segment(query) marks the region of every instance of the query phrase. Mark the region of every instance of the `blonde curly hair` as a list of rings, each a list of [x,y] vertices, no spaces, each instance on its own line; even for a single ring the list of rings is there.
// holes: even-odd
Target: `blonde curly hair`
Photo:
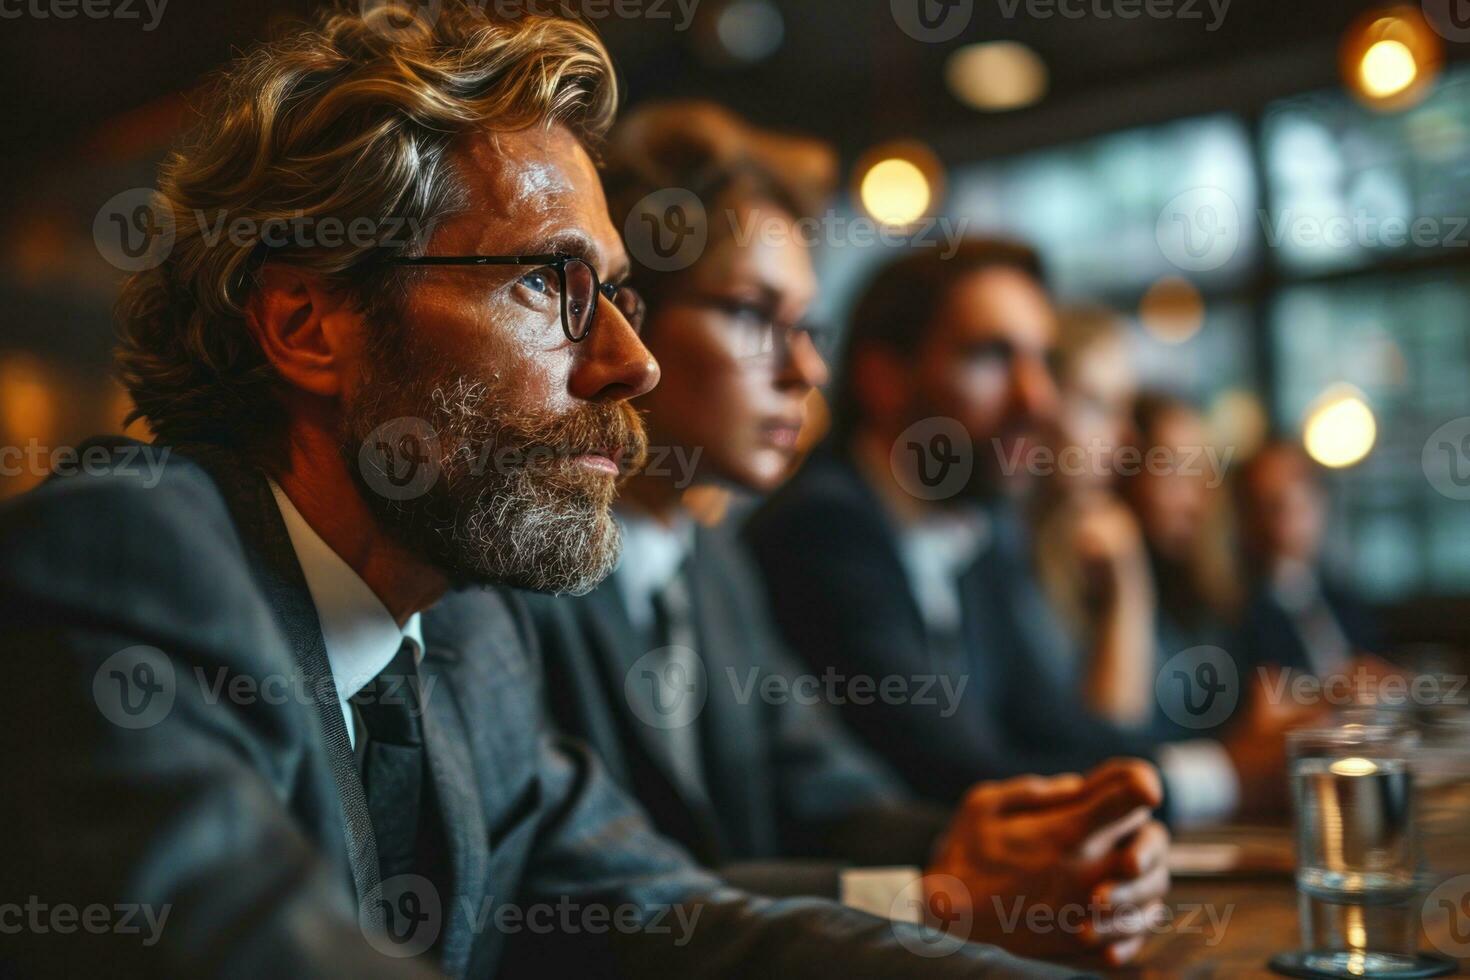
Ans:
[[[165,442],[215,444],[255,453],[270,445],[284,425],[275,373],[245,327],[243,311],[256,268],[267,259],[312,270],[347,291],[375,324],[397,309],[406,272],[384,261],[408,247],[406,243],[267,241],[257,230],[300,221],[373,222],[373,227],[428,228],[461,206],[462,193],[447,154],[461,134],[561,124],[594,149],[611,126],[617,103],[617,84],[608,53],[593,29],[578,20],[549,16],[496,17],[473,0],[442,0],[405,24],[395,3],[366,0],[360,7],[330,7],[315,20],[243,55],[223,71],[201,101],[198,122],[162,164],[158,193],[176,236],[164,262],[127,279],[119,301],[118,371],[142,419]],[[258,232],[254,241],[214,232],[241,222]]]

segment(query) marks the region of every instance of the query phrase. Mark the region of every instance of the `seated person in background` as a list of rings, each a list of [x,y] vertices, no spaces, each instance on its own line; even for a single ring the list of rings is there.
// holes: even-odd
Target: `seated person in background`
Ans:
[[[1057,322],[1034,252],[1010,242],[969,241],[952,257],[915,249],[879,271],[853,313],[837,395],[834,433],[752,517],[747,530],[778,625],[790,647],[811,671],[850,678],[939,680],[937,689],[961,692],[949,706],[918,698],[847,699],[840,708],[853,729],[923,796],[955,801],[978,779],[1030,771],[1047,773],[1084,769],[1111,755],[1149,755],[1161,763],[1171,818],[1182,823],[1224,817],[1234,809],[1238,778],[1250,800],[1257,773],[1235,767],[1233,742],[1256,738],[1253,728],[1236,726],[1224,744],[1207,738],[1171,745],[1120,730],[1083,710],[1071,672],[1078,656],[1039,584],[1018,510],[1033,483],[1035,437],[1057,409],[1051,366]]]
[[[1208,455],[1212,437],[1201,413],[1185,398],[1161,392],[1145,392],[1134,401],[1133,424],[1138,458],[1146,462],[1123,479],[1123,494],[1142,528],[1157,600],[1154,633],[1158,670],[1181,652],[1203,647],[1217,648],[1234,663],[1237,706],[1231,718],[1234,728],[1254,736],[1225,739],[1242,779],[1243,806],[1250,814],[1268,814],[1285,807],[1284,731],[1310,719],[1315,710],[1269,695],[1274,680],[1254,670],[1255,656],[1233,631],[1240,607],[1239,575],[1228,536],[1229,524],[1222,454]],[[1195,740],[1201,735],[1184,703],[1198,693],[1186,685],[1165,683],[1154,686],[1154,709],[1145,729],[1164,741]]]
[[[1240,468],[1233,484],[1242,551],[1249,573],[1250,591],[1235,644],[1251,662],[1327,675],[1346,671],[1359,652],[1375,650],[1377,642],[1369,610],[1323,561],[1322,544],[1328,518],[1328,501],[1320,469],[1293,441],[1271,440]]]
[[[780,649],[748,559],[723,527],[702,526],[696,518],[720,487],[761,492],[777,484],[792,464],[808,398],[827,373],[805,318],[817,288],[811,260],[796,222],[821,208],[835,178],[836,160],[822,144],[754,130],[717,107],[697,102],[647,106],[622,122],[609,144],[606,183],[615,220],[621,222],[645,196],[662,187],[690,188],[703,201],[710,239],[692,266],[675,274],[634,266],[650,307],[644,339],[665,370],[661,386],[639,400],[657,453],[669,454],[624,484],[616,507],[625,545],[619,566],[604,585],[579,598],[530,598],[546,662],[550,710],[563,729],[593,743],[615,777],[638,796],[658,826],[733,883],[766,894],[842,895],[884,914],[903,913],[901,895],[918,896],[918,870],[864,876],[857,891],[848,864],[928,866],[926,884],[975,921],[970,933],[1027,952],[1062,955],[1093,947],[1118,964],[1138,950],[1146,917],[1118,918],[1100,933],[1005,931],[996,907],[1126,902],[1134,911],[1157,903],[1167,886],[1167,834],[1147,813],[1158,801],[1157,777],[1146,762],[1118,762],[1082,777],[1030,778],[973,788],[959,811],[918,802],[848,732]],[[732,231],[742,226],[761,230],[745,244]]]
[[[497,585],[577,591],[592,587],[617,559],[617,532],[609,511],[620,459],[642,450],[642,425],[625,400],[653,387],[659,369],[637,337],[642,307],[622,282],[629,266],[587,148],[605,131],[617,101],[612,67],[594,32],[576,21],[528,15],[498,20],[469,3],[443,2],[432,24],[403,22],[400,10],[336,11],[235,63],[203,106],[198,131],[169,158],[160,187],[178,237],[158,265],[130,277],[121,300],[123,377],[159,441],[119,444],[111,472],[60,477],[0,510],[0,605],[11,662],[25,673],[25,695],[7,706],[2,780],[8,791],[0,859],[6,893],[78,909],[144,907],[167,921],[148,943],[133,930],[22,930],[3,939],[4,971],[24,975],[403,977],[524,975],[510,966],[511,935],[553,927],[534,964],[545,976],[1019,977],[1071,975],[969,943],[936,960],[913,953],[919,931],[824,902],[775,902],[729,889],[656,834],[585,749],[548,735],[523,608]],[[282,237],[305,216],[399,230],[405,220],[430,230],[417,242]],[[420,258],[550,256],[524,265],[402,264]],[[271,234],[257,243],[205,231],[240,221]],[[161,478],[138,476],[142,448],[167,460]]]
[[[1224,474],[1216,471],[1204,449],[1211,444],[1209,430],[1198,410],[1183,398],[1159,392],[1144,392],[1134,401],[1133,420],[1137,456],[1145,462],[1122,481],[1123,493],[1142,530],[1158,598],[1155,630],[1160,656],[1165,659],[1181,650],[1198,645],[1225,646],[1239,602],[1238,580],[1228,540]]]
[[[1122,726],[1139,727],[1151,721],[1155,710],[1154,684],[1157,668],[1154,637],[1155,593],[1142,534],[1133,515],[1118,494],[1119,451],[1133,442],[1132,413],[1136,384],[1123,321],[1109,309],[1086,307],[1061,310],[1054,368],[1060,398],[1047,443],[1056,455],[1057,464],[1036,495],[1034,552],[1038,574],[1052,606],[1065,624],[1083,661],[1076,668],[1083,701],[1094,714]]]

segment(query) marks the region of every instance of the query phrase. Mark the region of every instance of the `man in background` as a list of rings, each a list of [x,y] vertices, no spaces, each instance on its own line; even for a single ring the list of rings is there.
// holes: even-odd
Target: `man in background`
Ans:
[[[1360,654],[1377,650],[1377,639],[1368,607],[1324,560],[1322,550],[1330,507],[1321,471],[1296,443],[1280,439],[1269,441],[1244,464],[1233,482],[1244,555],[1250,575],[1250,592],[1240,628],[1240,647],[1251,651],[1255,662],[1325,676],[1347,671]]]
[[[834,407],[834,432],[794,477],[753,516],[747,529],[778,624],[791,647],[813,672],[872,678],[938,676],[948,689],[965,691],[956,711],[911,699],[851,699],[841,707],[848,723],[923,795],[939,800],[957,800],[978,778],[1081,770],[1112,756],[1138,755],[1159,761],[1172,820],[1185,824],[1222,818],[1270,791],[1282,773],[1261,769],[1246,748],[1279,742],[1279,733],[1251,717],[1234,724],[1227,737],[1161,745],[1088,715],[1074,681],[1077,654],[1038,584],[1020,506],[1032,489],[1036,438],[1055,410],[1057,396],[1051,365],[1058,327],[1037,256],[1028,248],[1006,241],[974,240],[949,259],[927,250],[914,250],[879,271],[852,314]]]

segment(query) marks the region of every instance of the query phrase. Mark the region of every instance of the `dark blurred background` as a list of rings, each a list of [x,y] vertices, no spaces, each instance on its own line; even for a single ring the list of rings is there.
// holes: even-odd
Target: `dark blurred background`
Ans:
[[[617,58],[630,102],[677,95],[716,98],[763,125],[812,132],[838,145],[849,180],[821,254],[825,314],[838,322],[865,270],[884,256],[836,223],[869,215],[914,234],[1008,232],[1040,246],[1064,299],[1104,302],[1127,314],[1145,380],[1189,395],[1207,410],[1217,439],[1244,454],[1271,429],[1297,437],[1332,471],[1336,557],[1389,616],[1392,641],[1470,645],[1470,233],[1470,2],[1439,0],[1404,7],[1361,0],[997,0],[926,1],[930,27],[916,19],[917,0],[634,0],[622,8],[610,1],[586,6]],[[0,445],[57,447],[120,424],[128,402],[107,374],[111,304],[121,273],[102,259],[92,232],[101,208],[118,193],[152,185],[155,165],[185,117],[191,87],[239,48],[317,5],[303,0],[172,0],[161,11],[137,0],[11,0],[0,11],[6,152],[1,156]],[[42,477],[27,469],[0,475],[0,496],[16,493]]]

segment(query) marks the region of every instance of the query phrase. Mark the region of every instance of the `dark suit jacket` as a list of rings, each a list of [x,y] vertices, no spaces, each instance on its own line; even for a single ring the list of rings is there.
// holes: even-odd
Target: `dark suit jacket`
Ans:
[[[1305,641],[1291,615],[1272,591],[1259,583],[1252,591],[1237,629],[1235,648],[1241,650],[1252,667],[1270,665],[1311,672],[1314,668]],[[1374,652],[1380,643],[1370,610],[1353,592],[1325,573],[1321,581],[1322,597],[1353,651]]]
[[[6,785],[6,829],[0,837],[0,896],[30,896],[52,908],[143,904],[168,916],[152,944],[122,929],[78,931],[31,927],[0,944],[0,972],[11,974],[318,976],[419,976],[433,965],[454,976],[494,976],[512,930],[493,914],[508,903],[603,910],[537,947],[521,925],[514,946],[550,976],[827,976],[834,967],[860,977],[1024,975],[1045,969],[978,946],[920,967],[888,924],[822,903],[762,901],[720,886],[652,830],[583,750],[547,736],[539,706],[539,668],[515,603],[498,593],[451,593],[425,617],[425,736],[444,817],[452,872],[439,891],[439,938],[430,961],[386,957],[367,943],[357,921],[384,919],[373,836],[311,600],[269,488],[259,474],[212,455],[174,455],[156,486],[120,471],[58,479],[0,510],[0,606],[11,676],[0,784]],[[697,926],[686,934],[650,919],[663,903],[699,903]],[[386,910],[432,922],[431,909],[399,906]]]
[[[926,626],[899,555],[896,532],[880,500],[854,466],[829,444],[818,449],[791,481],[763,504],[748,522],[745,534],[762,572],[774,616],[790,649],[817,673],[830,668],[850,677],[938,677],[952,690],[963,690],[958,709],[947,717],[945,703],[900,702],[844,705],[844,719],[921,794],[932,799],[957,800],[978,780],[1083,769],[1117,755],[1149,756],[1153,744],[1088,716],[1078,699],[1063,647],[1065,635],[1037,585],[1024,545],[1003,518],[995,523],[996,542],[961,579],[962,631],[959,654],[941,649]]]
[[[678,840],[730,882],[771,894],[837,894],[839,870],[846,864],[923,866],[949,817],[943,808],[913,802],[894,776],[844,730],[829,705],[811,702],[821,688],[791,685],[799,671],[779,645],[747,557],[724,529],[699,529],[686,567],[707,697],[695,723],[702,752],[703,785],[685,785],[671,759],[664,733],[639,719],[649,717],[651,691],[629,675],[649,647],[632,626],[616,582],[610,581],[582,598],[531,597],[530,603],[545,657],[550,712],[560,728],[592,744],[616,780],[642,802],[660,831]],[[770,696],[762,697],[762,684],[779,682]],[[641,715],[630,703],[635,698],[643,702]]]

